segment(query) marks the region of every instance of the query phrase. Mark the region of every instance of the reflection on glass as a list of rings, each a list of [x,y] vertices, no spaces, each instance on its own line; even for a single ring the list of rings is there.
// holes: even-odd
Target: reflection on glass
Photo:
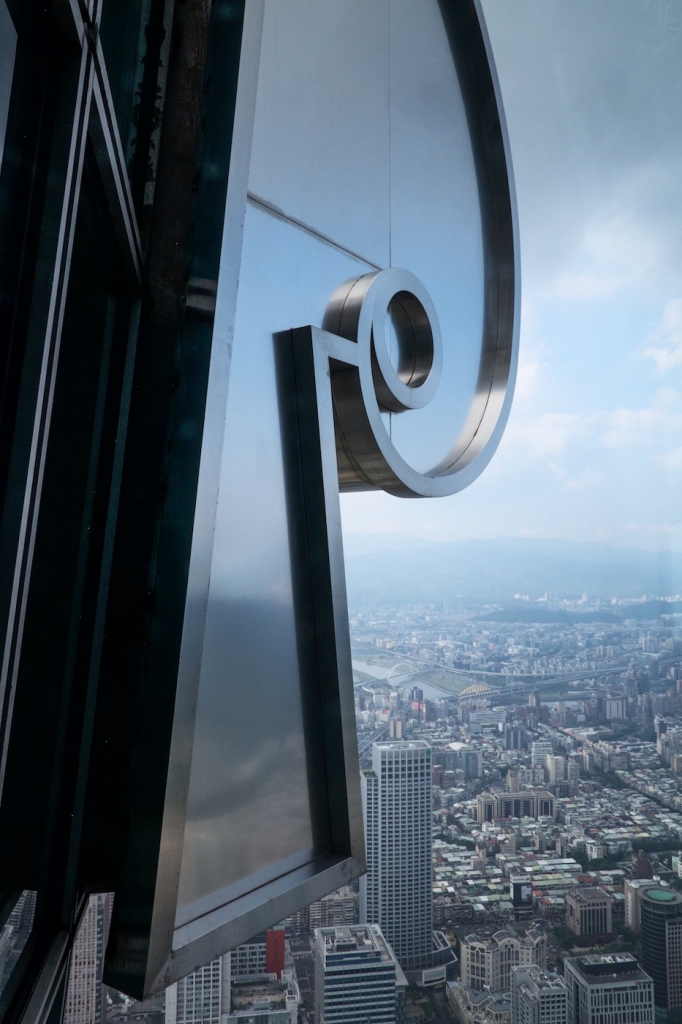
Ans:
[[[8,915],[0,933],[0,994],[4,988],[15,966],[32,930],[37,895],[35,891],[25,890],[21,894]]]
[[[16,33],[4,0],[0,0],[0,167],[2,162],[12,79],[14,67],[16,46]]]

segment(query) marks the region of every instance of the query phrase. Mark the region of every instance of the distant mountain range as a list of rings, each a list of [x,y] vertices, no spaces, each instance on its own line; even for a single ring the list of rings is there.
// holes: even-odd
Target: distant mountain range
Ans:
[[[344,538],[349,605],[352,609],[372,603],[386,604],[457,603],[464,599],[511,602],[517,594],[528,595],[533,602],[549,593],[559,599],[577,599],[584,593],[607,600],[613,597],[671,596],[682,593],[682,553],[617,548],[603,544],[517,538],[502,538],[436,543],[400,535],[374,536],[351,535]]]

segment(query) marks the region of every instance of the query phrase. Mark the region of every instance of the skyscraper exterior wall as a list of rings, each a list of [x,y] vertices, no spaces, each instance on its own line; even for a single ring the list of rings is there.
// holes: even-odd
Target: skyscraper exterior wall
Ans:
[[[221,1017],[229,1013],[231,980],[230,963],[230,952],[205,966],[196,970],[166,990],[165,1007],[165,1024],[220,1024]]]
[[[398,1004],[404,997],[407,982],[392,950],[376,924],[315,929],[315,1003],[317,1024],[395,1024]]]
[[[534,767],[544,767],[547,756],[552,754],[553,752],[551,741],[533,741],[531,749],[531,765]]]
[[[63,1020],[64,1024],[100,1024],[104,1020],[102,978],[104,951],[109,925],[113,898],[112,894],[102,893],[90,896],[74,944]]]
[[[626,879],[624,882],[624,896],[625,900],[624,913],[624,923],[628,927],[637,935],[640,930],[640,896],[643,889],[651,884],[648,880],[637,878],[632,879]]]
[[[548,754],[545,759],[545,765],[547,776],[547,780],[551,785],[565,780],[566,776],[566,762],[565,757]]]
[[[361,880],[360,901],[360,921],[379,924],[403,969],[407,971],[423,970],[431,965],[433,950],[432,897],[432,844],[431,823],[432,801],[432,757],[430,745],[423,741],[396,741],[373,744],[372,769],[362,773],[362,785],[367,853],[367,875]]]
[[[634,1021],[644,1024],[654,1024],[654,999],[652,979],[639,965],[635,957],[630,954],[601,954],[567,958],[564,962],[564,975],[568,989],[569,1020],[574,1024],[628,1024]]]
[[[512,1015],[511,1024],[568,1024],[568,990],[564,979],[554,974],[550,975],[538,966],[511,967],[512,999]]]
[[[670,1011],[679,1011],[682,1007],[682,895],[671,889],[653,885],[640,891],[639,899],[640,911],[640,934],[642,954],[642,966],[653,978],[656,1007]]]

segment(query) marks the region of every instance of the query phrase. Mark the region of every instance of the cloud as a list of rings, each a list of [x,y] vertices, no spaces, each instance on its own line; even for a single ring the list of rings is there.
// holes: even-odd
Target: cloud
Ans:
[[[682,447],[680,447],[664,454],[658,457],[658,461],[668,472],[675,473],[682,471]]]
[[[587,225],[573,267],[560,273],[555,276],[553,290],[561,299],[589,299],[607,297],[631,287],[644,277],[659,261],[659,246],[653,233],[644,225],[631,216],[620,214]]]
[[[607,429],[600,437],[602,444],[609,449],[628,447],[639,448],[660,445],[668,435],[679,436],[682,429],[682,393],[672,388],[658,389],[652,406],[638,409],[619,408],[607,416]]]
[[[658,327],[649,340],[648,347],[644,350],[643,357],[655,361],[659,374],[663,374],[678,366],[682,366],[682,298],[676,298],[668,301],[665,306],[662,319]]]
[[[599,486],[605,482],[605,478],[604,474],[587,468],[583,473],[567,480],[564,485],[567,490],[574,492],[581,492],[590,490]]]
[[[525,454],[535,458],[544,458],[560,453],[574,440],[584,436],[588,423],[586,418],[576,414],[547,412],[530,420],[510,422],[507,432],[507,444],[523,450]]]

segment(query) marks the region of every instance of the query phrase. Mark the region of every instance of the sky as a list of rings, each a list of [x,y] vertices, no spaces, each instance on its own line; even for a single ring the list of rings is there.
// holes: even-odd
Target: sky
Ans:
[[[497,453],[480,478],[465,491],[446,499],[401,500],[382,493],[342,495],[343,530],[355,534],[401,534],[441,541],[502,536],[518,536],[604,542],[618,546],[682,551],[682,115],[682,4],[674,0],[482,0],[501,87],[511,145],[520,225],[522,292],[519,371],[512,413]]]

